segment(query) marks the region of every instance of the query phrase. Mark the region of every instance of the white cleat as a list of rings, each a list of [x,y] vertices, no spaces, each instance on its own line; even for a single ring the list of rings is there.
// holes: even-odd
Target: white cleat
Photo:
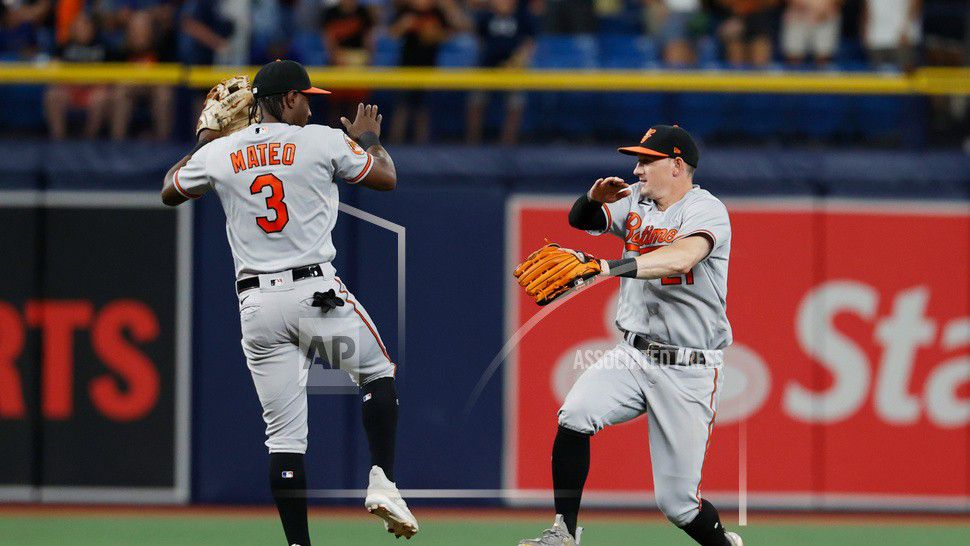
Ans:
[[[583,527],[577,527],[575,538],[569,534],[562,515],[557,514],[552,528],[544,530],[539,537],[532,539],[525,539],[518,542],[519,546],[578,546],[580,543]]]
[[[414,516],[412,515],[394,483],[389,480],[382,469],[377,466],[373,466],[369,475],[369,485],[364,505],[369,512],[382,519],[386,530],[397,538],[403,537],[409,539],[419,532],[419,526]]]
[[[741,538],[737,533],[726,531],[725,535],[732,546],[743,546],[743,542]]]

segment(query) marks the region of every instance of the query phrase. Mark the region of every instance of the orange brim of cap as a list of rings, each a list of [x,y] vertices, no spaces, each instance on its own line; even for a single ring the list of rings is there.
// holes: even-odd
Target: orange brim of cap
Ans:
[[[660,157],[671,157],[667,154],[666,154],[640,146],[631,146],[629,147],[624,147],[618,148],[618,152],[628,155],[640,155],[640,154],[653,156]]]
[[[314,87],[310,87],[299,92],[306,94],[331,94],[331,92],[326,90],[321,89]]]

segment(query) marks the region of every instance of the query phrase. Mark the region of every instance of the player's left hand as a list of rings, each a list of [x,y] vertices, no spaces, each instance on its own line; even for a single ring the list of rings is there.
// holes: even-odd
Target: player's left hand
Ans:
[[[602,268],[598,259],[586,253],[562,247],[554,243],[549,243],[533,253],[515,269],[513,275],[517,278],[518,282],[539,305],[546,305],[601,273]]]
[[[378,105],[367,105],[359,103],[355,119],[351,123],[345,116],[339,119],[344,126],[348,135],[354,140],[358,140],[360,136],[370,131],[379,137],[381,130],[382,115],[378,113]]]

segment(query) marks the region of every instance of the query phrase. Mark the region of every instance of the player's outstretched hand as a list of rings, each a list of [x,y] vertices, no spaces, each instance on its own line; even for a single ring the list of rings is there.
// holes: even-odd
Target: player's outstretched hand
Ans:
[[[366,105],[361,102],[358,106],[356,116],[352,123],[345,116],[339,119],[344,126],[348,135],[356,141],[363,133],[372,132],[379,137],[381,130],[382,115],[378,113],[378,105]]]
[[[615,176],[611,177],[597,179],[589,192],[588,196],[591,200],[602,203],[613,203],[621,199],[630,195],[632,191],[627,183],[620,178]]]

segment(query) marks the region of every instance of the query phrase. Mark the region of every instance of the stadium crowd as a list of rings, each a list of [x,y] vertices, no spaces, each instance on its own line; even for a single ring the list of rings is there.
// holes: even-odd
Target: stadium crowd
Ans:
[[[175,62],[198,65],[257,65],[276,58],[293,58],[312,65],[357,66],[377,65],[432,66],[443,64],[442,49],[452,52],[451,66],[533,66],[556,68],[556,62],[539,63],[536,43],[552,37],[588,37],[615,44],[616,54],[598,64],[605,67],[827,69],[908,70],[920,62],[963,65],[967,60],[966,30],[970,16],[965,0],[915,0],[0,0],[0,60],[82,62],[121,61],[140,63]],[[51,138],[66,137],[68,111],[86,110],[82,134],[91,138],[106,132],[114,139],[127,138],[134,104],[144,103],[151,114],[155,139],[169,138],[173,90],[164,86],[49,86],[44,97],[45,118]],[[404,141],[410,128],[417,142],[427,141],[429,116],[424,93],[415,91],[398,100],[389,131],[393,141]],[[505,143],[515,143],[525,101],[524,94],[514,93],[505,95],[506,115],[500,138]],[[487,94],[471,93],[467,100],[467,142],[480,142]],[[943,21],[937,39],[924,39],[924,10],[939,14],[933,21]],[[332,98],[339,103],[354,103],[367,93],[345,91]]]

